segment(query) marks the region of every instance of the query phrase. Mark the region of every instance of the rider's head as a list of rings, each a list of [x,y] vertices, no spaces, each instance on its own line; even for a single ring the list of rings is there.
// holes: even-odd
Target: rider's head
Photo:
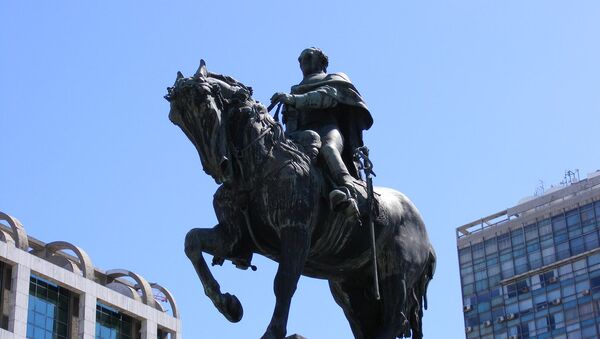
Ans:
[[[300,66],[304,76],[316,73],[323,72],[327,72],[328,62],[328,58],[323,52],[323,51],[315,47],[304,49],[298,59]]]

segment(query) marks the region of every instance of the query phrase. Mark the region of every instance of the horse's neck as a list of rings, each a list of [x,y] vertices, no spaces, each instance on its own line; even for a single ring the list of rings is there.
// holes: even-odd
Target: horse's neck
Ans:
[[[277,126],[273,126],[267,121],[265,116],[258,122],[253,122],[249,118],[244,125],[234,129],[240,133],[244,133],[242,138],[243,142],[241,145],[236,145],[236,153],[237,161],[240,172],[242,184],[251,184],[262,178],[271,165],[273,158],[273,150],[279,141],[275,136]]]

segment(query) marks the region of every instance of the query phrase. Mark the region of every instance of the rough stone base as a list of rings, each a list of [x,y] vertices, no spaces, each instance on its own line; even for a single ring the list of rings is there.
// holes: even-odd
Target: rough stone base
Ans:
[[[286,339],[308,339],[298,334],[294,334],[285,338]]]

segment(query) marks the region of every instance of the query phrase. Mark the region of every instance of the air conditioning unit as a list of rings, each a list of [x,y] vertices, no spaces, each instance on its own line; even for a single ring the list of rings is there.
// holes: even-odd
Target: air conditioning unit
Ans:
[[[552,301],[553,306],[554,305],[559,305],[561,303],[561,299],[559,298],[555,299]]]
[[[472,310],[472,306],[470,305],[465,305],[463,308],[463,312],[468,312]]]
[[[468,333],[472,332],[472,328],[473,327],[469,326],[465,328],[466,333]]]
[[[585,296],[587,296],[591,294],[591,291],[588,289],[585,290],[581,293]]]
[[[558,278],[553,276],[553,277],[548,278],[548,283],[556,283],[558,280]]]
[[[489,321],[486,321],[484,322],[484,326],[487,327],[491,326],[491,321],[487,320]]]
[[[507,319],[503,316],[501,316],[497,318],[498,323],[501,323],[505,321]]]
[[[511,320],[515,319],[516,315],[513,313],[511,313],[506,316],[506,320]]]

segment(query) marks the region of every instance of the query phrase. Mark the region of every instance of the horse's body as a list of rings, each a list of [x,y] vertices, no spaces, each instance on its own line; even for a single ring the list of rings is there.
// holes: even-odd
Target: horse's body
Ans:
[[[192,229],[186,237],[185,251],[195,268],[208,296],[219,310],[231,321],[240,321],[243,311],[236,296],[221,293],[201,254],[205,252],[214,255],[213,263],[222,263],[225,258],[242,268],[249,268],[252,253],[260,253],[280,263],[274,285],[276,303],[272,319],[263,338],[284,338],[290,305],[300,274],[328,280],[335,300],[342,307],[356,338],[371,338],[422,337],[421,321],[427,285],[434,272],[435,256],[419,213],[413,204],[401,193],[387,188],[377,188],[374,218],[379,279],[380,301],[373,296],[373,265],[368,227],[346,221],[344,217],[331,211],[323,194],[324,177],[312,160],[293,143],[284,137],[281,127],[267,113],[264,107],[250,98],[251,90],[231,78],[208,73],[203,65],[193,78],[184,78],[180,75],[166,97],[171,103],[170,119],[184,131],[198,151],[205,171],[222,184],[215,194],[214,206],[219,224],[210,229]]]

